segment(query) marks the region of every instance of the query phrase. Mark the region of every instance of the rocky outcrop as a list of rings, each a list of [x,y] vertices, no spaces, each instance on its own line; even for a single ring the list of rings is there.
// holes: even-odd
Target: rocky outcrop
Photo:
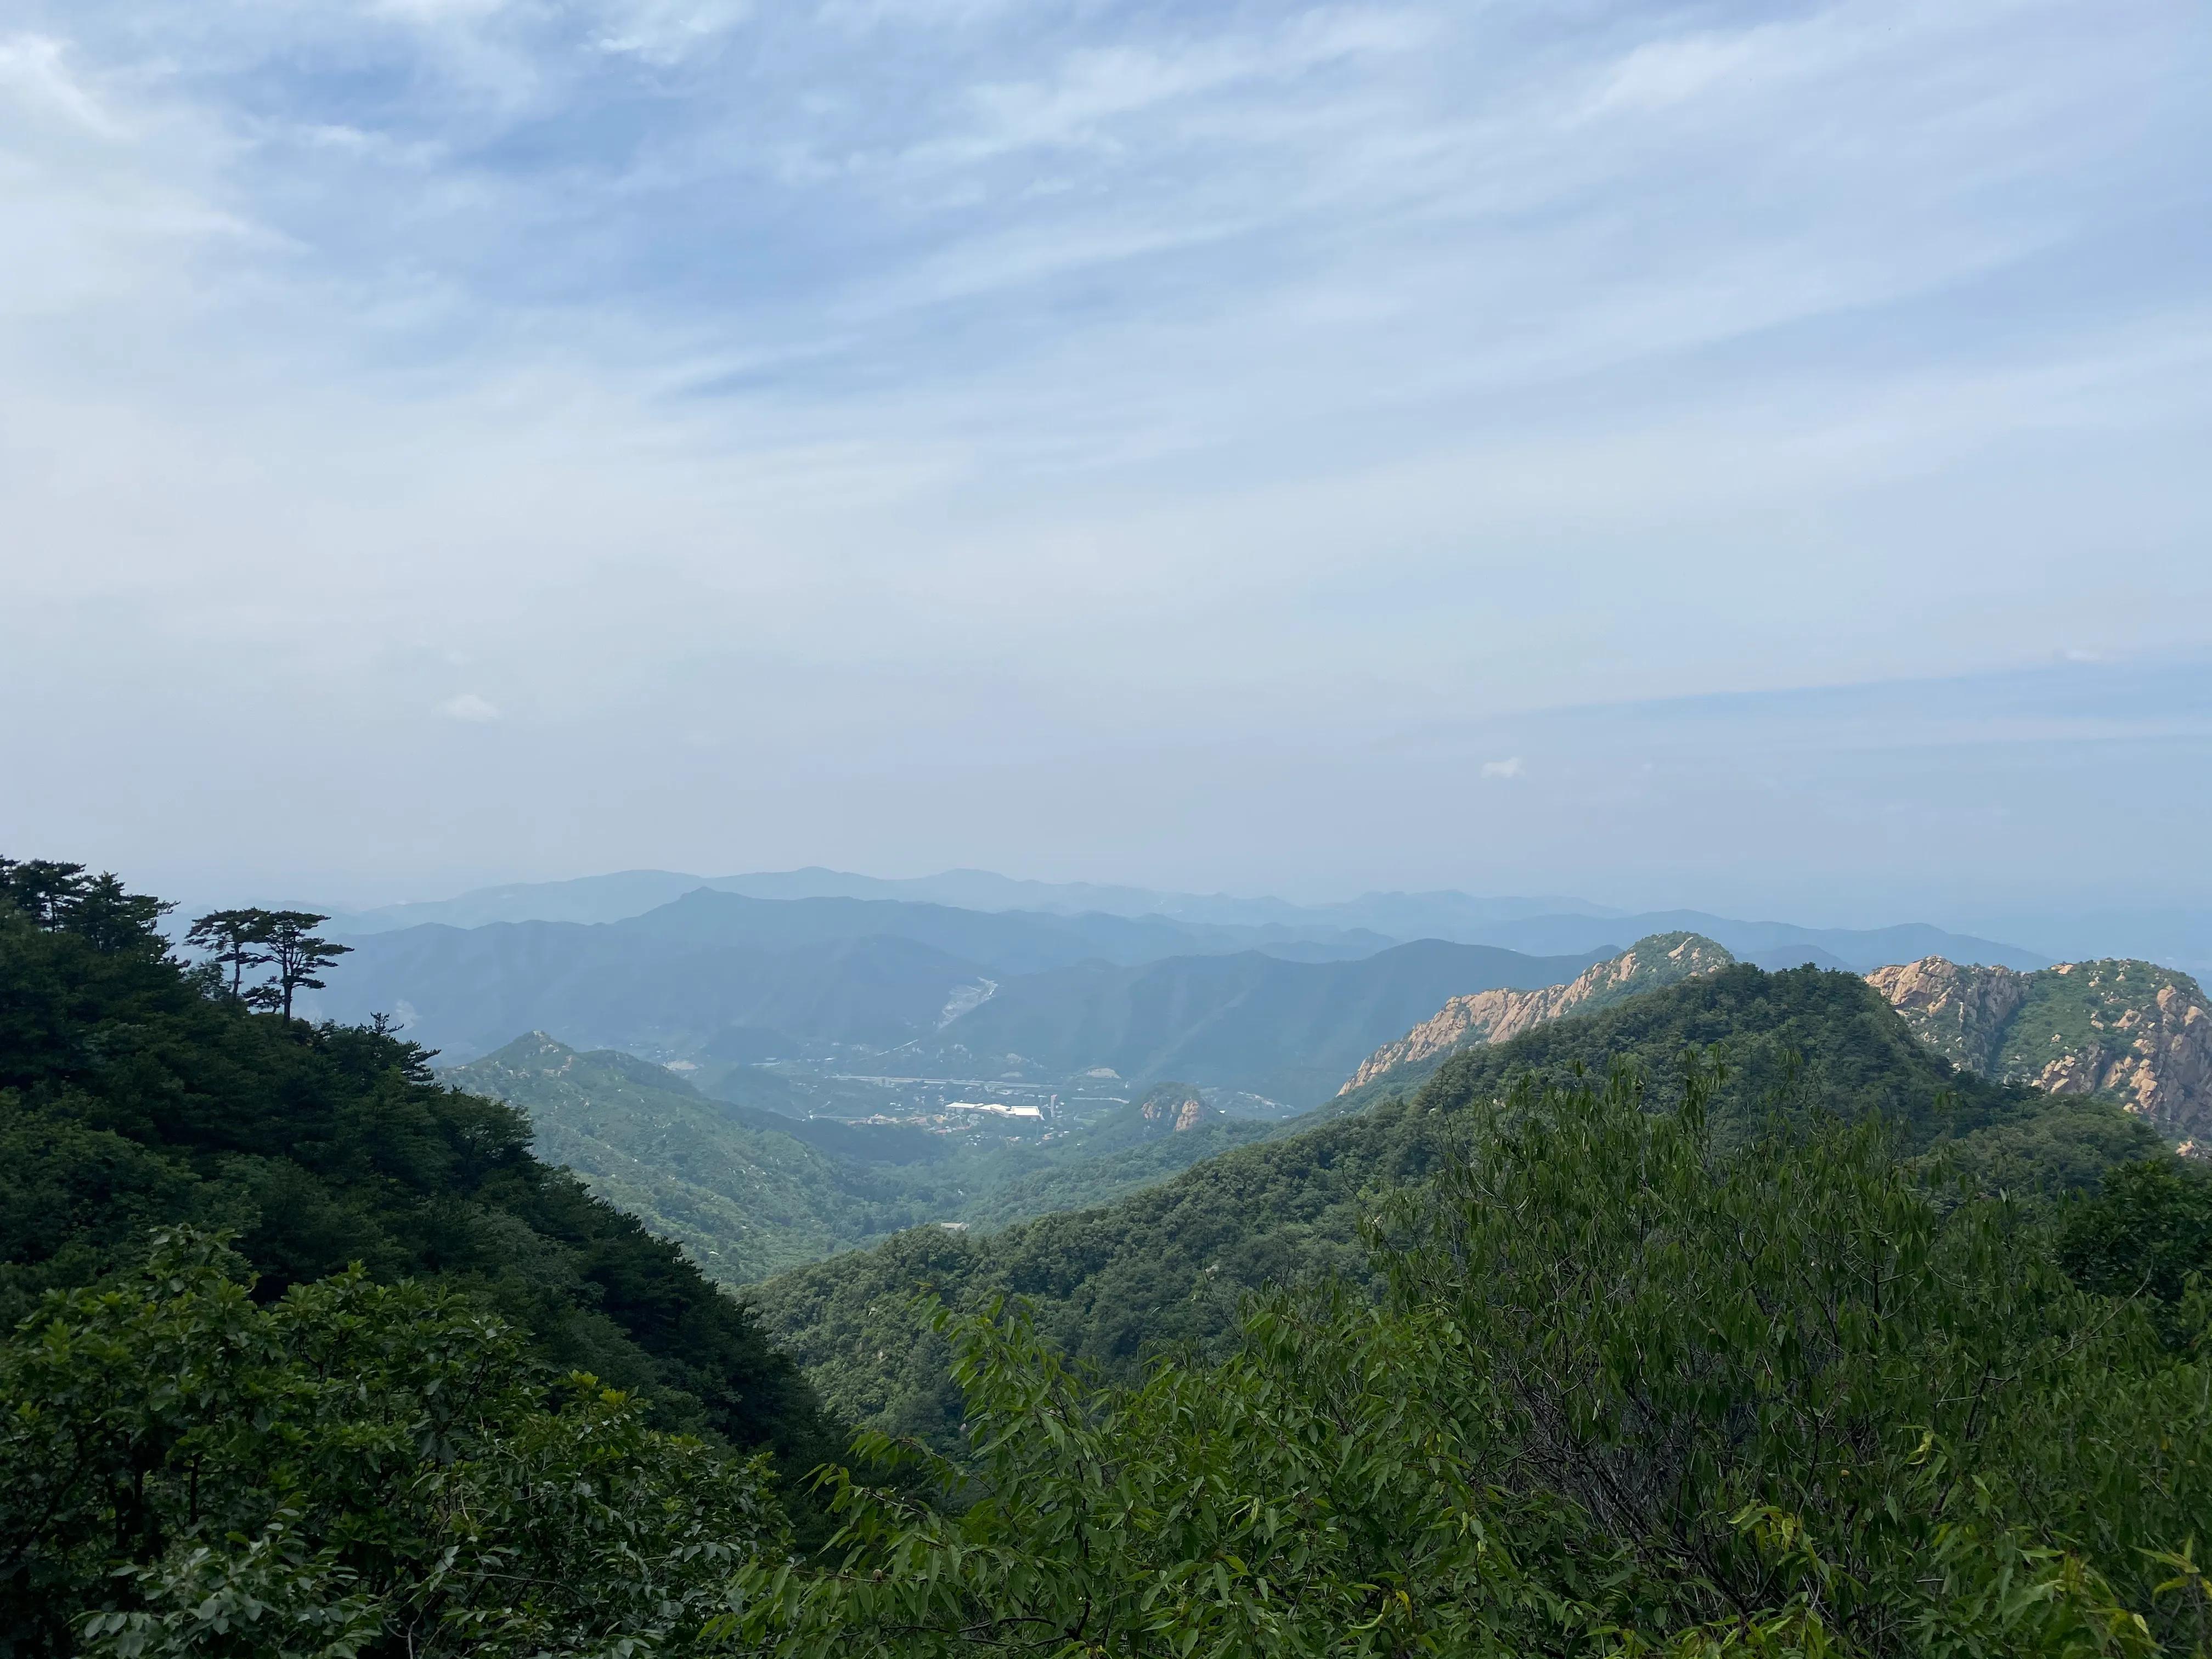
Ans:
[[[1209,1110],[1197,1092],[1177,1084],[1156,1087],[1141,1101],[1139,1112],[1147,1126],[1170,1133],[1181,1133],[1199,1127],[1209,1116]]]
[[[1730,965],[1735,958],[1714,941],[1695,933],[1676,933],[1647,937],[1619,957],[1595,965],[1568,983],[1534,990],[1492,989],[1452,999],[1437,1014],[1370,1056],[1339,1092],[1347,1092],[1399,1067],[1423,1061],[1459,1048],[1506,1040],[1540,1024],[1570,1014],[1594,1012],[1630,996]]]
[[[1865,977],[1905,1019],[1923,1042],[1960,1066],[1988,1075],[1993,1071],[2003,1034],[2027,997],[2031,975],[2001,967],[1963,966],[1941,957],[1930,957],[1909,963],[1882,968]]]
[[[1926,1044],[1964,1067],[2061,1094],[2100,1094],[2112,1097],[2188,1150],[2212,1150],[2212,1006],[2191,977],[2145,961],[2117,959],[2063,964],[2032,973],[1955,963],[1935,957],[1878,970],[1867,977]]]

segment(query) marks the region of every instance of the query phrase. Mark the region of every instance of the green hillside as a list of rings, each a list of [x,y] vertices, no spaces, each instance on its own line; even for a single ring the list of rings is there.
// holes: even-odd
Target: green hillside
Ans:
[[[731,1285],[746,1283],[929,1223],[989,1227],[1060,1209],[1094,1205],[1164,1179],[1213,1154],[1265,1137],[1268,1127],[1210,1113],[1183,1085],[1168,1083],[1106,1117],[1048,1138],[985,1129],[946,1135],[899,1126],[787,1118],[707,1097],[669,1069],[612,1049],[580,1054],[540,1033],[530,1033],[493,1054],[443,1074],[453,1085],[507,1103],[529,1118],[538,1157],[575,1172],[595,1194],[683,1248],[709,1276]],[[1160,1103],[1199,1107],[1181,1131]]]
[[[1534,957],[1492,947],[1421,939],[1351,962],[1301,963],[1251,952],[1233,956],[1177,957],[1132,967],[1093,962],[1017,978],[946,1027],[938,1040],[977,1056],[1015,1056],[1050,1073],[1066,1075],[1103,1065],[1129,1079],[1179,1078],[1203,1085],[1232,1087],[1304,1109],[1330,1097],[1362,1059],[1459,994],[1498,987],[1537,988],[1567,981],[1610,952]]]
[[[1213,1360],[1187,1355],[1121,1378],[1085,1374],[1020,1316],[995,1311],[940,1324],[961,1374],[968,1433],[936,1469],[961,1501],[945,1513],[841,1483],[854,1551],[836,1563],[750,1565],[721,1629],[787,1659],[1017,1652],[1353,1659],[1438,1654],[1554,1659],[1999,1659],[2203,1654],[2212,1599],[2200,1543],[2212,1493],[2205,1298],[2113,1301],[2079,1287],[2102,1274],[2136,1287],[2163,1252],[2204,1265],[2212,1186],[2169,1157],[2131,1169],[2052,1231],[2029,1206],[1941,1191],[1894,1157],[1882,1125],[1798,1116],[1718,1135],[1707,1076],[1665,1113],[1620,1073],[1602,1087],[1522,1088],[1460,1113],[1466,1144],[1427,1182],[1376,1204],[1374,1295],[1329,1285],[1260,1297]]]
[[[819,1150],[737,1108],[705,1097],[665,1068],[612,1049],[580,1054],[538,1032],[444,1075],[456,1086],[507,1102],[528,1115],[538,1158],[576,1172],[595,1194],[639,1218],[652,1231],[680,1245],[710,1276],[728,1283],[745,1283],[935,1218],[936,1181],[917,1182]]]
[[[230,1230],[265,1299],[360,1262],[380,1282],[410,1279],[472,1297],[526,1334],[538,1358],[645,1392],[659,1422],[776,1448],[802,1468],[834,1447],[809,1387],[744,1311],[665,1243],[530,1152],[528,1124],[509,1107],[434,1082],[420,1048],[373,1028],[317,1025],[250,1011],[213,975],[175,963],[156,930],[162,907],[112,881],[0,862],[0,1319],[13,1326],[47,1289],[85,1285],[143,1259],[149,1228],[178,1222]]]
[[[1853,975],[1805,969],[1773,975],[1739,965],[1635,999],[1606,1012],[1541,1026],[1506,1043],[1455,1053],[1417,1092],[1381,1094],[1362,1111],[1221,1156],[1106,1207],[1044,1217],[984,1238],[923,1231],[767,1282],[749,1294],[768,1331],[799,1361],[840,1413],[901,1431],[942,1437],[959,1417],[958,1395],[946,1379],[947,1351],[909,1304],[922,1285],[957,1302],[1006,1292],[1029,1299],[1047,1340],[1124,1376],[1146,1350],[1220,1340],[1254,1289],[1325,1269],[1364,1272],[1358,1224],[1382,1193],[1427,1176],[1465,1130],[1469,1108],[1498,1097],[1517,1079],[1565,1085],[1624,1063],[1641,1075],[1647,1106],[1662,1110],[1680,1099],[1686,1049],[1707,1050],[1729,1067],[1707,1108],[1723,1145],[1744,1139],[1772,1113],[1889,1119],[1911,1152],[1947,1141],[1967,1166],[2033,1182],[2089,1180],[2110,1163],[2159,1151],[2155,1136],[2101,1104],[2066,1103],[1962,1073],[1926,1050],[1872,989]]]

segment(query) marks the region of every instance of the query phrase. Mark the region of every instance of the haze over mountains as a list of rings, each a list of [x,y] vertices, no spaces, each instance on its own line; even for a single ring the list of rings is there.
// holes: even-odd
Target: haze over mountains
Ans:
[[[352,1020],[386,1012],[450,1061],[466,1060],[538,1030],[579,1048],[614,1048],[706,1069],[701,1083],[770,1109],[864,1115],[902,1100],[901,1078],[970,1079],[1060,1089],[1173,1078],[1247,1097],[1244,1109],[1279,1115],[1327,1101],[1362,1060],[1457,996],[1560,985],[1644,936],[1696,931],[1755,965],[1869,969],[1928,955],[2034,969],[2035,953],[1917,925],[1857,932],[1668,913],[1620,916],[1562,899],[1388,894],[1327,906],[1016,882],[970,871],[902,883],[811,869],[702,883],[674,872],[636,872],[571,883],[498,889],[345,921],[353,946],[313,1005],[319,1014]],[[965,906],[889,892],[963,897]],[[1051,908],[1006,908],[1015,898]]]
[[[449,1080],[528,1113],[541,1150],[729,1284],[761,1284],[828,1257],[922,1227],[981,1230],[1118,1202],[1235,1149],[1389,1109],[1465,1054],[1563,1021],[1576,1025],[1736,969],[1837,970],[1787,984],[1844,1023],[1869,1018],[1931,1051],[1913,1090],[1938,1089],[1945,1064],[2053,1092],[2125,1097],[2127,1147],[2204,1137],[2205,1005],[2186,976],[2133,963],[2076,974],[2025,950],[1916,924],[1848,931],[1669,912],[1620,915],[1572,900],[1382,893],[1328,906],[1013,881],[972,871],[896,883],[817,869],[707,881],[663,871],[495,890],[361,917],[314,1007],[318,1017],[397,1016],[408,1036],[441,1052]],[[1726,1018],[1680,1027],[1680,1042],[1726,1044],[1770,1015],[1786,981],[1737,976]],[[2018,1006],[2069,1010],[2036,1026],[2034,1065],[2016,1055]],[[2087,1169],[2111,1151],[2043,1151],[2038,1168]],[[832,1391],[815,1339],[787,1322],[782,1333]],[[1704,1006],[1686,988],[1665,1006]]]
[[[1375,892],[1334,903],[1301,904],[1279,898],[1178,893],[1120,885],[1018,880],[981,871],[955,870],[921,878],[888,878],[813,868],[707,878],[656,869],[479,889],[445,900],[392,905],[331,916],[332,931],[355,936],[434,923],[469,928],[498,921],[611,922],[637,916],[701,889],[757,898],[892,900],[972,911],[1110,916],[1261,932],[1243,943],[1270,950],[1297,939],[1351,941],[1364,934],[1382,944],[1433,938],[1541,954],[1588,952],[1658,933],[1696,931],[1748,961],[1872,968],[1938,953],[1955,961],[2031,969],[2048,966],[2057,958],[2028,949],[1921,925],[1862,929],[1808,927],[1778,921],[1744,921],[1690,909],[1629,912],[1562,896],[1476,896],[1456,891]]]

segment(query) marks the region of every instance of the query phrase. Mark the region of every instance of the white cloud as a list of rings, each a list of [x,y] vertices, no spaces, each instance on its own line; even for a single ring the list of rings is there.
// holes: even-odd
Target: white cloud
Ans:
[[[1741,71],[1758,57],[1763,41],[1774,38],[1771,31],[1753,31],[1731,35],[1708,34],[1655,42],[1635,48],[1612,70],[1589,106],[1592,114],[1622,108],[1650,111],[1662,109],[1695,99]]]
[[[1516,756],[1507,758],[1486,762],[1480,767],[1480,776],[1484,779],[1508,780],[1521,777],[1525,770],[1522,757]]]
[[[1543,733],[1509,716],[1566,702],[1990,668],[2056,637],[2124,655],[2204,637],[2212,504],[2195,479],[2212,425],[2207,252],[2169,205],[2212,189],[2212,106],[2193,98],[2212,26],[2189,9],[2016,0],[1815,0],[1787,26],[1682,33],[1679,10],[1487,7],[1148,9],[975,0],[858,0],[738,10],[719,0],[397,0],[381,9],[207,0],[185,13],[110,0],[23,0],[24,33],[0,43],[0,215],[37,257],[0,261],[0,480],[19,621],[0,611],[0,679],[81,684],[118,733],[155,690],[134,664],[214,653],[307,687],[276,719],[459,751],[496,708],[455,680],[501,687],[506,740],[571,730],[618,766],[646,727],[694,736],[690,755],[782,767],[927,769],[1302,738],[1349,746],[1447,706],[1499,722],[1449,769],[1469,788]],[[1544,739],[1542,794],[1565,786],[1570,747]]]
[[[751,14],[750,0],[627,0],[615,9],[597,44],[604,52],[630,55],[656,67],[669,68],[736,27]]]
[[[55,37],[27,33],[0,38],[0,94],[27,112],[53,113],[101,139],[118,139],[125,136],[125,125],[70,73],[65,63],[67,43]]]
[[[447,719],[471,723],[489,723],[499,720],[502,717],[501,709],[483,697],[475,693],[462,693],[449,699],[440,706],[440,713]]]

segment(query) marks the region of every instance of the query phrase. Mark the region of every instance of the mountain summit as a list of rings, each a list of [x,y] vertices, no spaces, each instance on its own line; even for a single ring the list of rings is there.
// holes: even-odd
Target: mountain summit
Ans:
[[[2027,974],[2000,967],[1962,965],[1934,956],[1866,975],[1924,1043],[1962,1067],[2002,1081],[2027,1083],[2054,1094],[2109,1094],[2189,1151],[2212,1151],[2212,1008],[2197,982],[2187,975],[2144,961],[2116,959],[2067,963]]]
[[[1504,1041],[1539,1024],[1572,1013],[1594,1012],[1636,994],[1731,965],[1736,957],[1711,939],[1693,933],[1678,932],[1647,936],[1618,957],[1592,965],[1569,982],[1536,989],[1493,988],[1450,999],[1440,1012],[1399,1039],[1376,1048],[1338,1092],[1340,1097],[1402,1066],[1417,1064],[1463,1047]]]

